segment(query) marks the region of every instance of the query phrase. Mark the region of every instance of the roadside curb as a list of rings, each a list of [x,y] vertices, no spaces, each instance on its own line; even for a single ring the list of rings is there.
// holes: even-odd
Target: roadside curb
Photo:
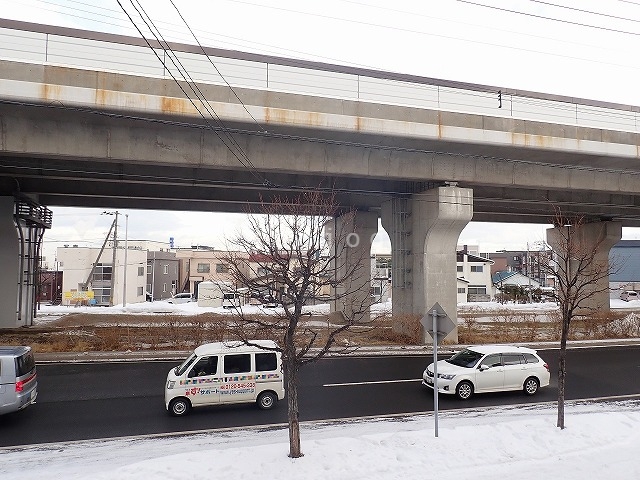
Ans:
[[[172,350],[170,351],[135,351],[113,352],[51,352],[35,353],[36,363],[76,363],[99,362],[162,361],[182,361],[192,352],[188,350]],[[417,346],[388,346],[360,347],[348,353],[330,353],[325,356],[329,358],[344,357],[412,356],[428,356],[433,355],[432,345],[421,345]],[[640,345],[640,338],[633,339],[594,340],[586,341],[570,341],[567,345],[569,349]],[[534,342],[532,343],[514,343],[513,345],[525,346],[536,349],[560,349],[559,342]],[[438,347],[438,354],[450,354],[469,345],[463,344],[458,345],[446,345]]]

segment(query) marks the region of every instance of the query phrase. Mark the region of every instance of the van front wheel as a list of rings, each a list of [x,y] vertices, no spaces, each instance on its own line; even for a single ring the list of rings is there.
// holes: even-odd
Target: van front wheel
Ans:
[[[188,399],[179,397],[172,400],[169,405],[169,413],[173,416],[177,417],[186,415],[190,411],[191,405]]]
[[[260,409],[265,410],[271,409],[275,405],[277,398],[273,392],[264,391],[258,396],[257,403]]]

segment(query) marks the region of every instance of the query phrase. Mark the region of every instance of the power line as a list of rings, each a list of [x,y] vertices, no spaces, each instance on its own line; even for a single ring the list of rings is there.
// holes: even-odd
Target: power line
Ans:
[[[603,17],[626,21],[635,22],[640,22],[640,20],[632,19],[625,17],[618,16],[579,8],[558,4],[551,2],[540,0],[529,0],[530,2],[569,10]]]
[[[175,4],[173,0],[170,0],[170,2],[182,20],[194,39],[209,62],[214,68],[218,74],[223,80],[228,87],[232,92],[236,98],[242,105],[244,109],[247,113],[253,120],[255,124],[259,127],[261,131],[267,131],[263,127],[254,117],[247,108],[243,101],[240,98],[233,87],[229,83],[219,70],[218,68],[208,55],[206,53],[203,47],[193,31]]]
[[[243,166],[253,174],[258,179],[264,183],[268,183],[266,179],[260,177],[255,167],[251,162],[246,154],[235,140],[230,135],[224,126],[220,118],[210,107],[206,99],[201,98],[196,95],[206,109],[210,116],[215,116],[223,132],[231,142],[238,150],[245,160],[239,157],[235,150],[230,147],[220,133],[215,129],[213,129],[208,120],[173,74],[164,61],[160,57],[119,0],[116,0],[118,4],[134,26],[147,45],[153,52],[156,57],[162,64],[177,85],[211,130],[215,133],[225,146]],[[167,48],[168,44],[164,39],[161,42],[131,0],[131,3],[156,39],[165,53],[170,50],[175,56],[175,52]],[[178,72],[182,74],[186,81],[184,66],[181,70],[175,62],[172,56],[168,55]],[[195,82],[192,80],[186,82],[195,94],[194,85]]]
[[[626,34],[636,36],[640,36],[640,33],[617,29],[579,22],[567,20],[531,13],[490,5],[469,0],[457,0],[458,2],[495,10],[541,19],[567,24],[583,27],[596,29],[616,33]]]

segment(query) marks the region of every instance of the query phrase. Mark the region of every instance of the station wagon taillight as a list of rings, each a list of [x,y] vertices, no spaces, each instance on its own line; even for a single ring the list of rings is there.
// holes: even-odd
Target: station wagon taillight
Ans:
[[[547,371],[550,372],[549,365],[546,363],[543,364],[544,368],[546,368]]]

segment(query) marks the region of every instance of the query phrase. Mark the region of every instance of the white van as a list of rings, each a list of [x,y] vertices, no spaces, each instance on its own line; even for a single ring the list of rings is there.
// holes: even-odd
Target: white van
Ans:
[[[223,302],[222,304],[223,308],[240,308],[241,304],[240,300],[240,296],[236,293],[231,292],[233,293],[224,293],[223,296]]]
[[[31,347],[25,346],[0,346],[0,414],[15,412],[35,403],[37,395],[37,382],[36,367]]]
[[[185,416],[192,407],[212,405],[256,402],[261,409],[269,409],[285,396],[284,380],[280,353],[269,349],[278,348],[274,341],[256,340],[251,342],[252,346],[237,342],[220,342],[201,345],[179,366],[171,370],[168,374],[165,389],[165,407],[172,416]]]

